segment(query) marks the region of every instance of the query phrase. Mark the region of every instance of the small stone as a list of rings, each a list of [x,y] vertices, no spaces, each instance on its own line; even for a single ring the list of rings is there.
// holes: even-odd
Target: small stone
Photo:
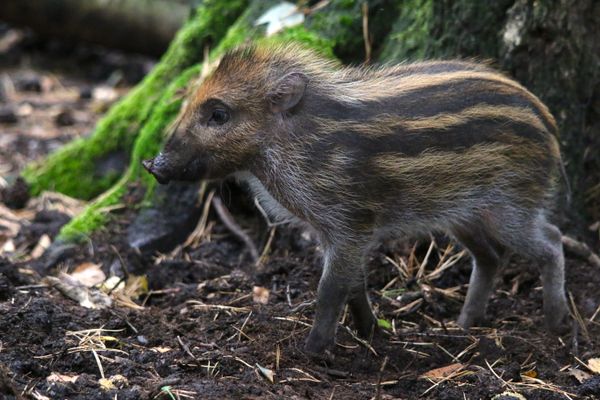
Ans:
[[[18,122],[18,118],[14,109],[12,106],[2,106],[4,107],[0,107],[0,123],[13,124]]]
[[[75,121],[75,119],[73,115],[70,110],[63,110],[55,116],[55,124],[58,126],[70,126],[74,125]]]
[[[12,286],[9,281],[7,277],[0,273],[0,302],[7,301],[10,297],[12,294]]]
[[[0,191],[0,201],[4,203],[7,206],[12,209],[19,209],[23,208],[29,199],[29,187],[27,183],[19,176],[14,182]]]
[[[116,90],[109,86],[99,86],[94,88],[92,92],[92,97],[96,100],[109,103],[113,102],[118,99],[118,94]]]
[[[82,87],[79,91],[79,98],[82,99],[91,99],[92,97],[92,92],[93,94],[92,88],[88,87]]]
[[[140,334],[137,338],[138,342],[142,345],[148,345],[149,341],[148,340],[145,336],[141,335]]]
[[[16,109],[16,115],[21,118],[23,117],[27,117],[32,114],[34,110],[33,106],[29,103],[28,102],[24,102],[20,104],[19,104],[17,108]]]
[[[162,252],[169,251],[184,241],[193,230],[201,214],[201,207],[197,206],[198,196],[198,184],[186,184],[174,182],[168,185],[161,185],[156,188],[154,197],[155,201],[151,207],[143,208],[127,229],[127,241],[130,247],[138,250],[142,253],[149,254],[157,251]]]
[[[15,85],[18,91],[22,91],[42,93],[42,85],[41,80],[38,75],[32,74],[27,74],[16,81]]]

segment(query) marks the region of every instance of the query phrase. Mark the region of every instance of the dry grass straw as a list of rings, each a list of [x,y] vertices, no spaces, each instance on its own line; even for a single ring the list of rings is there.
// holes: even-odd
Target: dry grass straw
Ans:
[[[555,385],[544,381],[536,377],[532,377],[522,374],[520,376],[522,382],[514,382],[511,380],[504,380],[503,377],[496,372],[493,367],[501,360],[496,360],[491,366],[487,360],[485,361],[486,365],[489,370],[498,380],[502,382],[503,386],[508,388],[512,391],[525,390],[540,390],[552,392],[561,395],[570,400],[579,397],[576,395],[566,391]]]
[[[77,345],[68,349],[68,353],[91,352],[93,355],[97,364],[101,378],[105,380],[104,370],[99,353],[106,352],[113,352],[128,355],[127,352],[107,346],[107,343],[117,343],[120,341],[115,337],[108,334],[110,333],[121,332],[124,330],[108,330],[102,327],[98,328],[76,331],[67,331],[65,334],[68,338],[72,338],[77,341]],[[101,357],[105,359],[107,357]]]
[[[185,303],[191,306],[192,310],[207,311],[223,311],[233,313],[247,313],[252,310],[248,307],[238,307],[216,304],[207,304],[200,301],[194,300],[189,300]]]
[[[431,301],[433,293],[454,300],[462,300],[463,296],[461,293],[462,287],[458,286],[450,288],[439,288],[435,286],[434,281],[440,278],[446,270],[450,268],[464,258],[466,251],[455,252],[455,247],[452,243],[440,250],[434,239],[431,239],[428,249],[422,260],[416,255],[417,244],[413,245],[408,256],[402,256],[396,255],[392,258],[387,255],[386,259],[399,273],[379,291],[383,298],[397,307],[391,314],[396,315],[407,315],[418,311],[426,301]],[[418,292],[404,294],[403,304],[387,295],[389,293],[398,292],[402,293],[409,282],[414,282],[418,287]],[[428,316],[423,316],[436,326],[441,326],[440,322]],[[436,250],[438,262],[434,265],[430,265],[432,256]]]

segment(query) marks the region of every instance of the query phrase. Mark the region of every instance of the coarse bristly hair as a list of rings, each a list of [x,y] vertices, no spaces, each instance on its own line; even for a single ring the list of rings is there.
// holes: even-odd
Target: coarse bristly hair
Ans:
[[[469,327],[482,316],[495,272],[511,253],[520,253],[544,264],[542,269],[546,317],[555,328],[567,313],[563,289],[564,273],[560,231],[547,220],[559,179],[561,163],[556,124],[546,106],[523,86],[483,64],[465,61],[430,61],[378,67],[346,67],[299,46],[288,44],[273,46],[245,46],[226,53],[214,71],[192,92],[178,130],[165,149],[165,157],[179,149],[172,157],[202,159],[214,176],[233,175],[248,182],[266,210],[278,218],[300,220],[315,228],[325,249],[325,270],[320,284],[316,321],[308,343],[314,351],[329,339],[342,303],[349,301],[356,319],[368,319],[368,323],[357,322],[362,333],[373,324],[365,290],[364,253],[382,235],[414,235],[439,230],[452,235],[469,250],[475,261],[470,290],[458,323]],[[221,126],[211,128],[209,115],[217,106],[229,110],[231,118]]]

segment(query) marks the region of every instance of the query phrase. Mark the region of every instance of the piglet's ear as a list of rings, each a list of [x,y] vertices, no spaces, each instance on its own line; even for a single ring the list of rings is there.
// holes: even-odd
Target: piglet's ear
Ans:
[[[293,72],[286,75],[278,81],[273,90],[268,95],[268,99],[272,112],[277,113],[286,111],[297,105],[303,97],[309,79],[304,74],[297,72]]]

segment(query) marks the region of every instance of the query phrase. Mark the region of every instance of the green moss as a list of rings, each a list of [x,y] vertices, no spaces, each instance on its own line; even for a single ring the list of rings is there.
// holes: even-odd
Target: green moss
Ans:
[[[427,55],[429,46],[431,45],[431,31],[433,12],[433,0],[403,0],[399,17],[394,25],[392,33],[388,37],[382,53],[381,58],[385,60],[400,61],[404,59],[422,59]]]
[[[45,190],[55,190],[74,197],[89,199],[108,189],[118,178],[119,174],[98,175],[97,164],[99,159],[119,150],[129,155],[141,128],[152,113],[156,102],[161,96],[165,86],[185,69],[201,60],[205,45],[219,40],[225,33],[230,25],[246,6],[247,0],[234,0],[225,2],[218,0],[205,0],[198,8],[195,14],[178,33],[167,51],[155,68],[139,85],[109,111],[98,124],[94,132],[88,139],[75,141],[52,154],[45,161],[27,166],[22,175],[30,186],[32,195],[36,195]]]
[[[325,56],[331,58],[335,58],[334,51],[334,47],[335,43],[331,40],[324,38],[317,33],[310,31],[303,25],[292,27],[284,30],[278,35],[261,40],[261,42],[270,43],[279,43],[294,42],[299,43],[308,48],[315,50]]]
[[[515,1],[511,0],[500,0],[492,2],[485,2],[474,0],[404,0],[401,5],[399,15],[390,34],[386,38],[380,58],[385,61],[393,62],[431,58],[446,58],[474,56],[488,58],[497,57],[499,49],[498,27],[503,25],[508,7]]]
[[[363,7],[364,1],[332,0],[323,8],[307,17],[306,28],[328,42],[334,43],[334,55],[345,63],[356,63],[365,61],[365,45],[363,35]],[[371,0],[367,2],[368,8],[369,34],[371,38],[373,51],[377,52],[380,44],[391,28],[399,9],[400,1],[390,0]]]
[[[336,55],[345,61],[364,61],[364,46],[362,34],[362,2],[358,1],[336,0],[332,0],[323,8],[312,14],[307,17],[306,26],[307,30],[313,32],[330,43],[334,43],[334,50]]]

